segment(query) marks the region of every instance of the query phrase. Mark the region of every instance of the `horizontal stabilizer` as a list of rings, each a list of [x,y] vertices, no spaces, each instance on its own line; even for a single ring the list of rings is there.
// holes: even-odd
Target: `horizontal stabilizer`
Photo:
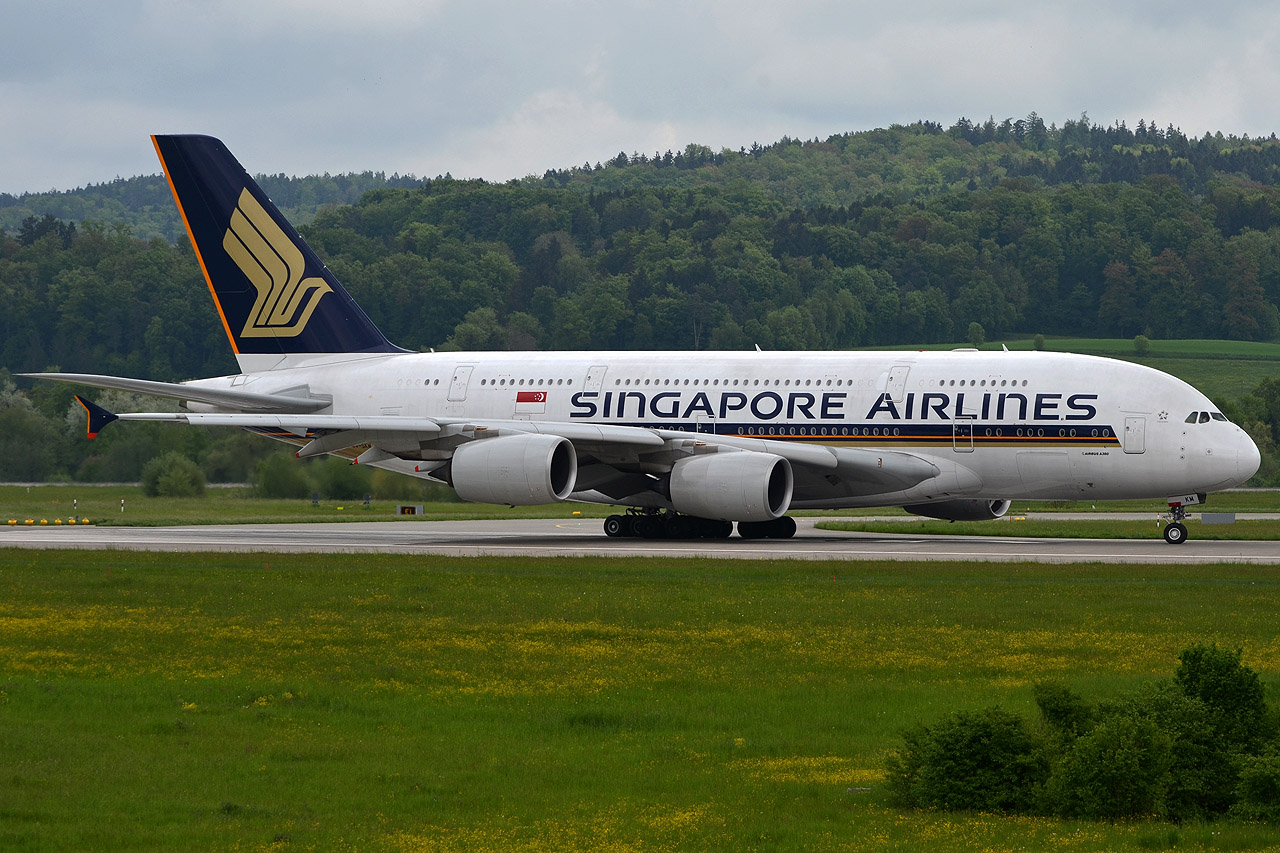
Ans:
[[[90,440],[96,438],[101,429],[110,423],[118,419],[118,416],[82,397],[75,395],[75,399],[86,411],[88,419],[87,436]]]
[[[101,388],[105,388],[198,402],[216,406],[263,412],[305,412],[318,410],[331,404],[330,399],[296,396],[285,394],[267,394],[206,387],[102,375],[70,373],[26,373],[17,375],[30,378],[46,379]]]

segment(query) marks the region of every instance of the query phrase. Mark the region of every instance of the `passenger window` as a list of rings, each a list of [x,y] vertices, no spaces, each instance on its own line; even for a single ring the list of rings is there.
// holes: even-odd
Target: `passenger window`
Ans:
[[[1199,423],[1206,423],[1210,421],[1210,416],[1208,412],[1201,412],[1199,416]]]
[[[1198,416],[1198,412],[1193,412],[1185,419],[1185,423],[1191,424],[1196,423]]]

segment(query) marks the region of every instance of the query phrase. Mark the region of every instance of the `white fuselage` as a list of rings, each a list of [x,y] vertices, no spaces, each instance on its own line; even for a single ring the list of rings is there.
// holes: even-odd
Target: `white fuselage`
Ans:
[[[908,454],[929,460],[954,479],[946,497],[1058,499],[1161,498],[1238,486],[1258,468],[1258,450],[1245,432],[1216,414],[1216,408],[1200,391],[1160,371],[1122,361],[1080,355],[1032,352],[898,352],[690,352],[440,353],[367,356],[292,356],[292,366],[193,383],[269,393],[305,386],[312,395],[332,395],[331,414],[623,425]],[[830,476],[797,480],[793,507],[841,507],[909,502],[920,495],[875,493]]]

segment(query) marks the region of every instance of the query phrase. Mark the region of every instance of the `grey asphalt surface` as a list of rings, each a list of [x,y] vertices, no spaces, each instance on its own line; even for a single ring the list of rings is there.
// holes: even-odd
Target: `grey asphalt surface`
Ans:
[[[1043,539],[1039,538],[851,533],[817,530],[814,518],[799,518],[797,535],[791,540],[658,540],[610,539],[603,535],[600,519],[360,522],[325,524],[220,525],[140,528],[81,526],[0,528],[0,547],[39,549],[124,549],[171,552],[356,553],[391,553],[457,556],[691,556],[742,559],[998,561],[1209,564],[1236,563],[1280,565],[1280,541],[1212,541],[1195,539],[1198,522],[1191,526],[1191,540],[1173,547],[1162,541],[1152,515],[1152,537],[1142,540]]]

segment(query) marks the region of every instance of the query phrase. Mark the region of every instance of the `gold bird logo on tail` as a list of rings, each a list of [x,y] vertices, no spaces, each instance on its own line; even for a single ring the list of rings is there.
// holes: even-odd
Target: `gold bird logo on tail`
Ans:
[[[295,337],[303,331],[321,298],[333,289],[319,277],[302,278],[305,265],[302,253],[248,190],[243,189],[223,240],[223,247],[257,289],[257,296],[241,333],[241,337]]]

